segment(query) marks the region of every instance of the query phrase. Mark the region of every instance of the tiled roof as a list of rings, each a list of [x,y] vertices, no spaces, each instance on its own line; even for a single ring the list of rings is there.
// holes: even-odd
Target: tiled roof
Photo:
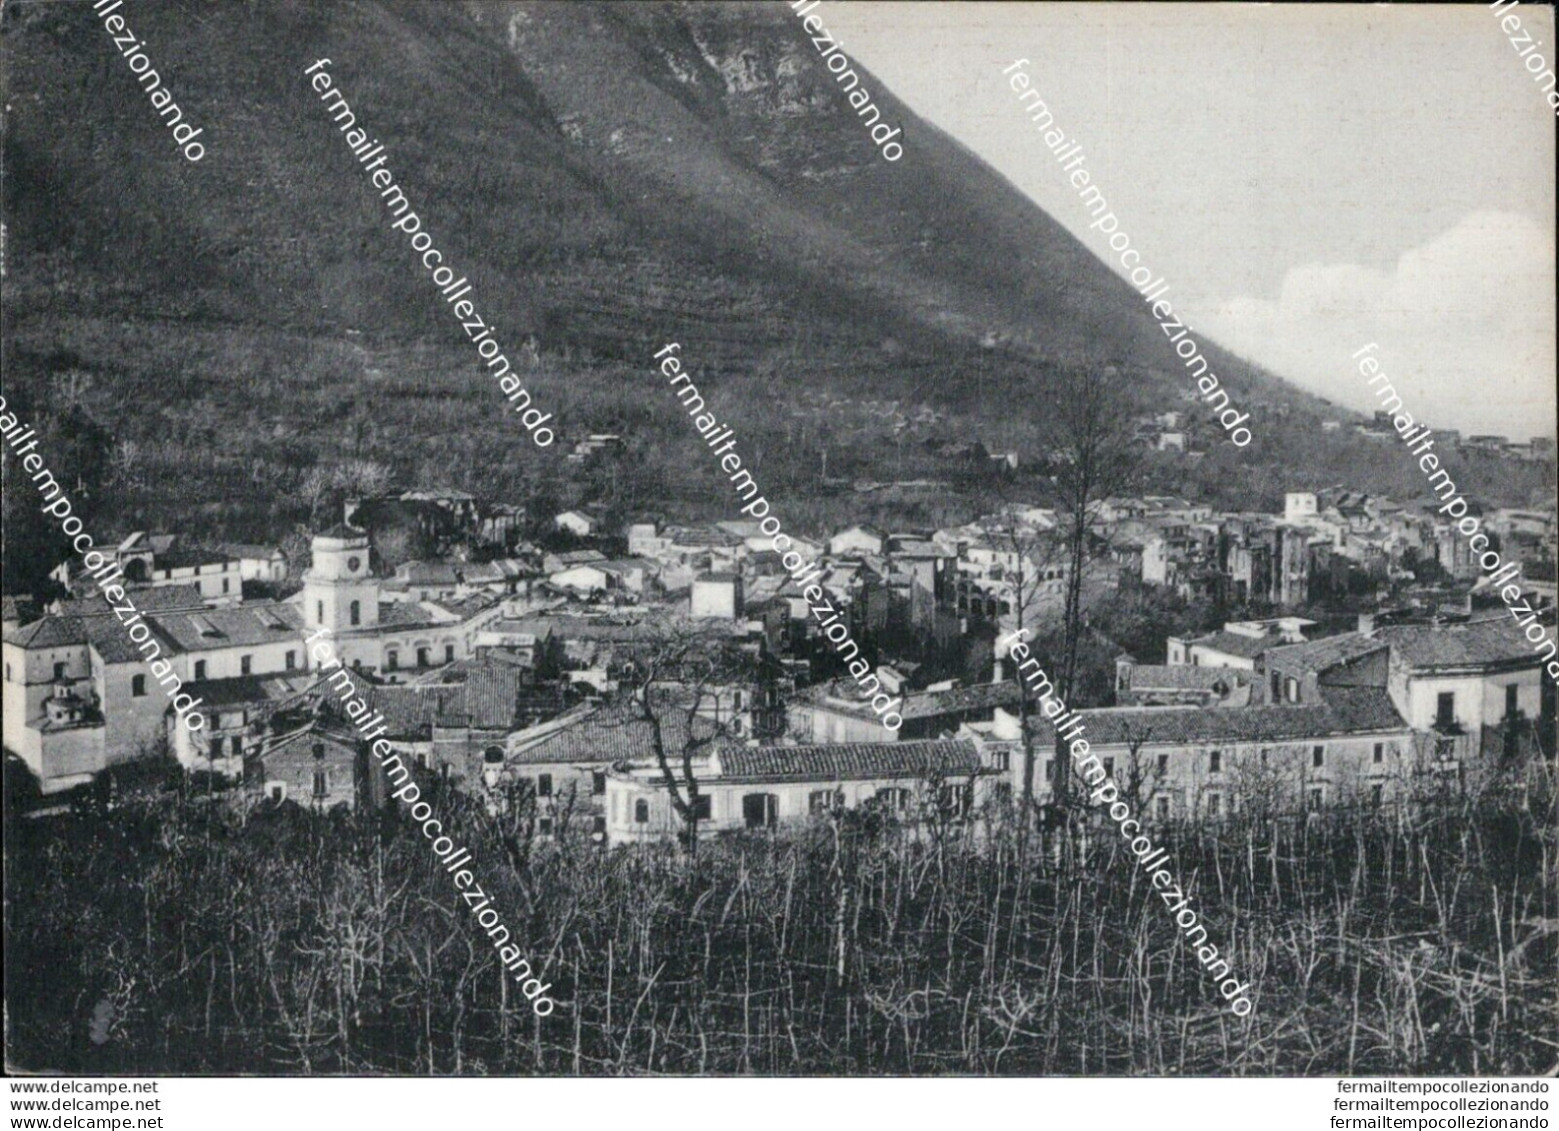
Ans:
[[[632,717],[631,713],[602,708],[585,708],[573,716],[544,723],[511,737],[508,761],[512,763],[629,762],[652,761],[655,757],[652,725],[647,721]],[[700,739],[714,738],[717,727],[701,718],[694,718],[690,729],[685,711],[667,710],[662,721],[662,739],[667,752],[679,759],[690,732]]]
[[[577,550],[556,555],[558,561],[567,566],[582,565],[607,562],[606,554],[593,550]]]
[[[1378,689],[1329,689],[1324,704],[1210,709],[1176,707],[1085,709],[1077,713],[1083,727],[1079,735],[1095,746],[1124,745],[1138,741],[1147,746],[1234,743],[1281,742],[1409,729],[1384,691]],[[1053,731],[1047,719],[1031,720],[1031,726],[1041,743],[1053,741]]]
[[[405,629],[426,626],[431,627],[443,625],[419,602],[410,601],[406,602],[379,602],[379,625],[383,628]]]
[[[88,639],[79,616],[46,616],[30,624],[4,629],[3,641],[28,649],[39,649],[87,644]]]
[[[1201,645],[1223,653],[1253,660],[1280,642],[1274,637],[1253,637],[1225,631],[1219,631],[1189,640],[1190,645]]]
[[[991,707],[1016,705],[1021,698],[1019,686],[1011,682],[1003,681],[933,692],[920,692],[906,696],[899,713],[904,720],[933,717],[939,715],[969,710],[986,709]]]
[[[1265,654],[1265,661],[1269,668],[1277,668],[1290,673],[1304,671],[1322,672],[1387,647],[1386,641],[1376,637],[1366,637],[1355,632],[1314,641],[1271,648]]]
[[[278,557],[286,558],[279,547],[266,545],[228,542],[216,544],[216,549],[234,558],[268,560]]]
[[[80,617],[82,628],[94,648],[105,663],[114,664],[148,660],[153,657],[147,652],[142,652],[129,637],[127,627],[120,622],[117,616]],[[160,652],[166,653],[171,650],[169,638],[163,633],[156,633]],[[152,629],[158,627],[152,622],[144,622]]]
[[[1391,626],[1378,629],[1376,635],[1390,644],[1396,654],[1414,668],[1469,667],[1509,664],[1524,661],[1538,667],[1540,661],[1511,616],[1505,613],[1493,618],[1441,626]]]
[[[319,533],[315,536],[341,540],[349,540],[366,539],[368,536],[366,531],[349,525],[345,523],[339,523]]]
[[[216,707],[270,703],[286,700],[304,692],[317,683],[319,678],[316,672],[290,675],[244,676],[233,678],[184,683],[183,689],[193,696],[200,698],[207,707]]]
[[[464,708],[472,727],[483,729],[509,729],[514,725],[522,670],[506,665],[484,665],[470,671],[465,683]]]
[[[722,781],[831,781],[878,778],[918,778],[931,773],[967,775],[980,770],[980,758],[972,741],[913,741],[795,746],[723,747],[719,754]]]
[[[126,596],[143,613],[154,613],[172,611],[203,611],[206,607],[199,587],[193,583],[153,587],[144,587],[126,590]],[[108,599],[100,594],[73,600],[61,600],[57,610],[63,615],[110,615],[114,612]]]
[[[462,691],[457,687],[419,688],[393,685],[365,686],[367,701],[371,712],[382,713],[386,738],[406,740],[428,740],[435,720],[443,710],[446,699],[455,704],[461,704]]]
[[[1250,673],[1234,669],[1177,665],[1133,665],[1129,672],[1129,688],[1134,691],[1163,690],[1212,690],[1215,684],[1222,683],[1225,687],[1250,683]]]
[[[176,544],[166,551],[157,552],[155,556],[155,568],[160,570],[188,568],[216,564],[223,564],[233,560],[225,554],[196,547],[189,547]]]
[[[455,564],[447,561],[416,561],[404,564],[397,571],[397,576],[405,579],[408,583],[421,585],[436,584],[456,585],[460,579]]]
[[[265,603],[206,610],[196,613],[169,612],[155,615],[154,625],[183,652],[198,652],[292,640],[301,638],[302,616],[297,606],[281,603]]]

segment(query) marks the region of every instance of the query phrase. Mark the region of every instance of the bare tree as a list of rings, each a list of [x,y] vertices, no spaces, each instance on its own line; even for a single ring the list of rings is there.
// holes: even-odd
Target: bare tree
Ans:
[[[1101,525],[1100,508],[1106,498],[1126,491],[1137,481],[1141,460],[1132,438],[1133,400],[1125,394],[1117,368],[1111,366],[1099,371],[1087,371],[1072,381],[1052,406],[1050,437],[1065,567],[1065,592],[1059,661],[1054,675],[1058,695],[1069,702],[1076,683],[1079,646],[1084,626],[1083,581]],[[1065,803],[1069,782],[1063,741],[1058,730],[1056,737],[1056,800]]]
[[[696,853],[702,798],[695,763],[720,741],[738,736],[731,717],[725,715],[725,694],[733,683],[747,684],[751,663],[706,636],[687,631],[671,635],[660,649],[640,663],[631,699],[630,718],[649,724],[652,749],[674,811],[683,823],[683,838],[690,854]]]

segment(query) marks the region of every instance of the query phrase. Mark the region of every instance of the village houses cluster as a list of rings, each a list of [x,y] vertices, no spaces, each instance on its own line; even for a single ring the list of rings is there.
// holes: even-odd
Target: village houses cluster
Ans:
[[[39,609],[5,598],[4,741],[46,800],[168,751],[186,771],[241,785],[264,798],[321,808],[388,803],[360,738],[311,658],[306,641],[324,634],[404,762],[481,795],[521,787],[534,799],[537,836],[584,830],[609,844],[671,836],[681,822],[655,754],[656,744],[696,750],[698,818],[709,831],[766,828],[868,803],[911,822],[928,814],[963,821],[1013,798],[1032,755],[1040,800],[1049,794],[1056,743],[1042,712],[1023,706],[1002,638],[1061,609],[1068,581],[1054,512],[1016,505],[959,528],[890,532],[858,524],[797,548],[823,567],[817,583],[867,648],[904,724],[889,732],[831,660],[809,605],[754,522],[681,526],[643,520],[610,530],[590,507],[551,517],[559,551],[525,542],[521,507],[486,507],[460,490],[421,490],[347,501],[343,521],[315,533],[305,570],[265,546],[189,546],[181,537],[132,532],[113,552],[146,623],[209,724],[196,734],[177,725],[105,599],[88,595],[72,562],[55,576],[84,595]],[[1110,498],[1099,507],[1085,590],[1096,602],[1124,590],[1164,588],[1184,596],[1298,608],[1325,592],[1390,593],[1395,605],[1330,635],[1299,615],[1228,624],[1213,633],[1170,638],[1166,656],[1117,659],[1113,705],[1078,712],[1107,773],[1137,795],[1147,819],[1218,818],[1251,803],[1307,808],[1398,803],[1427,788],[1465,788],[1480,776],[1553,751],[1554,686],[1504,610],[1474,611],[1479,575],[1460,538],[1434,511],[1341,490],[1289,493],[1282,514],[1222,513],[1172,497]],[[651,722],[637,697],[644,672],[675,685],[676,670],[656,667],[670,639],[696,640],[699,655],[729,658],[686,709]],[[1552,613],[1555,513],[1504,509],[1484,522],[1530,569],[1524,583]],[[913,646],[977,638],[991,643],[982,680],[926,679]],[[374,530],[410,516],[452,552],[380,570]],[[1440,565],[1440,584],[1414,589],[1401,583],[1423,561]]]

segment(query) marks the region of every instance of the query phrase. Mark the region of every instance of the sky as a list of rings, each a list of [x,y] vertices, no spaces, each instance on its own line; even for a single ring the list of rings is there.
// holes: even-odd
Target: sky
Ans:
[[[1195,330],[1313,392],[1360,411],[1378,407],[1349,355],[1369,342],[1414,418],[1444,428],[1523,439],[1556,434],[1555,115],[1494,12],[1479,5],[1007,3],[825,3],[810,11],[911,110],[972,149],[1118,272],[1123,270],[1022,108],[1001,70],[1018,59],[1090,171],[1144,262],[1170,282],[1169,299]],[[1552,8],[1510,7],[1543,54],[1554,59]]]

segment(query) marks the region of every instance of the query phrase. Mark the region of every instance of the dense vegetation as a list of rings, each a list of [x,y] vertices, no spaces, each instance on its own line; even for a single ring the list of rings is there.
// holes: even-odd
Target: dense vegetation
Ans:
[[[1555,933],[1554,830],[1546,792],[1445,799],[1417,815],[1345,813],[1159,830],[1216,943],[1249,986],[1255,1013],[1238,1020],[1215,994],[1127,854],[1109,838],[1039,845],[1025,868],[1006,832],[983,822],[984,846],[944,828],[918,840],[867,815],[770,837],[712,838],[691,861],[669,846],[604,850],[572,835],[546,846],[506,837],[479,808],[447,794],[437,802],[447,828],[473,849],[480,876],[559,1002],[551,1018],[533,1017],[413,829],[388,816],[311,815],[291,806],[233,807],[197,792],[132,795],[105,816],[7,822],[8,1057],[15,1066],[63,1071],[504,1074],[812,1073],[1147,1074],[1539,1073],[1553,1063]]]

